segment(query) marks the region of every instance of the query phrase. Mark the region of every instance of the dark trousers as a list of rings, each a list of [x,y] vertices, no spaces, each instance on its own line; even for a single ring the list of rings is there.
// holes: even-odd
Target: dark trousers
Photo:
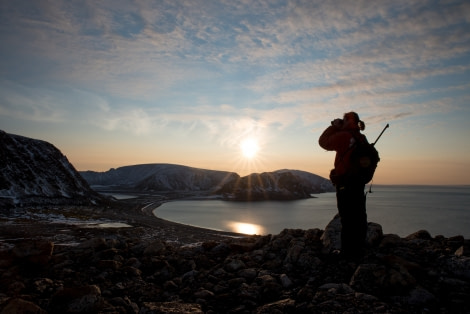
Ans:
[[[337,205],[341,220],[342,227],[341,236],[342,246],[341,250],[344,255],[351,256],[357,256],[363,254],[363,251],[368,227],[367,223],[366,204],[366,197],[364,191],[364,185],[360,184],[353,184],[355,185],[337,186]]]

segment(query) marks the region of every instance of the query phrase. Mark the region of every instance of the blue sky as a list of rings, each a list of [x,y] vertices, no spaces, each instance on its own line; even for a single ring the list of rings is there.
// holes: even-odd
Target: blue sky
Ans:
[[[308,171],[327,177],[333,163],[334,153],[322,150],[317,143],[319,136],[332,120],[351,110],[357,111],[366,125],[365,133],[372,142],[388,122],[390,126],[377,145],[382,157],[374,182],[388,184],[470,184],[470,3],[466,1],[157,1],[68,1],[17,0],[0,2],[0,130],[49,141],[61,150],[78,170],[107,170],[112,167],[144,163],[174,163],[209,169],[233,171],[243,174],[288,168]],[[252,159],[241,154],[240,145],[248,137],[257,142],[258,152]]]

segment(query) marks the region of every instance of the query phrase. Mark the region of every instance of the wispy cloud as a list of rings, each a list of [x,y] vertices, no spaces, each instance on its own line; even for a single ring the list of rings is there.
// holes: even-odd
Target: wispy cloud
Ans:
[[[231,119],[284,128],[297,123],[314,124],[329,115],[334,106],[339,112],[351,108],[361,108],[372,117],[384,112],[389,118],[399,119],[410,115],[409,105],[415,107],[412,111],[439,112],[443,106],[448,108],[459,107],[462,95],[452,95],[452,91],[468,85],[455,79],[459,76],[468,77],[469,67],[465,61],[470,54],[469,2],[463,1],[436,2],[418,1],[306,1],[290,1],[284,4],[268,1],[244,2],[222,1],[154,2],[138,1],[134,3],[103,1],[76,4],[60,0],[48,2],[6,2],[0,18],[5,22],[0,27],[3,82],[14,82],[15,88],[4,87],[5,95],[0,106],[2,116],[20,116],[24,119],[64,119],[80,109],[72,108],[75,101],[65,101],[67,93],[74,95],[78,89],[88,94],[87,101],[96,101],[97,113],[91,116],[103,117],[99,124],[108,129],[122,129],[140,133],[174,122],[191,126],[200,120],[212,132],[230,124]],[[61,93],[52,93],[54,86],[62,88]],[[441,80],[441,86],[436,86],[436,80]],[[21,86],[29,88],[26,93]]]

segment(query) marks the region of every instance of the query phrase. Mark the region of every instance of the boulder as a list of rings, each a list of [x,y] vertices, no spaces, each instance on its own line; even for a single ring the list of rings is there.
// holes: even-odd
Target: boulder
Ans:
[[[18,262],[25,262],[33,265],[42,266],[46,265],[50,259],[54,248],[54,243],[49,241],[43,240],[35,240],[31,241],[23,241],[16,244],[12,250],[12,254],[14,259]]]
[[[19,298],[15,298],[11,300],[10,300],[0,313],[1,314],[24,314],[31,313],[38,314],[47,314],[47,312],[37,305],[29,301],[24,300]]]
[[[201,308],[201,305],[192,303],[170,302],[144,302],[143,307],[140,309],[139,314],[176,314],[185,313],[200,314],[204,314]]]

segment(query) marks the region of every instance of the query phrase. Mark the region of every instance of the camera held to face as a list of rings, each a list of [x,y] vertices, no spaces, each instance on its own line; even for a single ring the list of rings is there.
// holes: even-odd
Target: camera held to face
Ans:
[[[332,121],[331,120],[331,125],[338,127],[343,127],[344,123],[344,120],[342,119],[336,118],[338,119],[336,119]]]

